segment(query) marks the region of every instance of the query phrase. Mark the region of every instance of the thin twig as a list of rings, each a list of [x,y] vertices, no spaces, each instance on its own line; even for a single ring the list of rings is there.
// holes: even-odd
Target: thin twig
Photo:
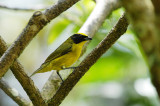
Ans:
[[[38,103],[41,103],[42,106],[44,103],[44,102],[41,96],[39,91],[34,85],[33,81],[29,78],[25,72],[23,67],[22,66],[18,61],[17,59],[12,65],[10,68],[11,68],[11,70],[17,79],[21,84],[23,88],[26,92],[29,97],[33,103],[34,105],[38,105]],[[0,55],[1,55],[7,50],[7,46],[5,42],[0,35]]]
[[[79,31],[79,32],[84,33],[90,36],[91,37],[93,37],[100,27],[106,18],[106,17],[110,15],[112,11],[120,7],[121,5],[121,4],[119,0],[98,0],[96,3],[96,5],[94,9],[91,14],[87,20],[84,24]],[[56,92],[59,87],[59,82],[61,82],[61,80],[56,76],[58,75],[53,72],[50,77],[49,79],[44,86],[41,93],[43,97],[46,100],[50,99]]]
[[[31,105],[28,101],[23,98],[15,88],[11,88],[8,84],[4,79],[3,77],[1,80],[0,78],[0,88],[10,97],[19,105],[24,106],[30,106]]]
[[[43,10],[47,8],[46,6],[37,6],[30,8],[25,8],[11,7],[0,4],[0,8],[3,9],[11,10],[18,11],[32,11]]]
[[[60,87],[54,96],[48,102],[48,106],[59,106],[64,99],[76,84],[89,69],[107,50],[111,47],[118,38],[126,32],[128,25],[127,21],[125,17],[125,15],[124,15],[119,19],[118,23],[114,26],[110,32],[95,49],[86,57],[74,71],[74,72],[69,75],[69,76]]]

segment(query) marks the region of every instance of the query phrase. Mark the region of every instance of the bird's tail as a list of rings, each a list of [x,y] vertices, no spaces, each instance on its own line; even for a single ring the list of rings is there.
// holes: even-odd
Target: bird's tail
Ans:
[[[40,69],[41,68],[38,69],[29,76],[31,77],[37,73],[39,73]]]
[[[35,72],[30,75],[30,77],[31,77],[37,73],[41,73],[46,72],[47,68],[47,65],[49,64],[43,64],[39,67],[41,68],[38,68]]]

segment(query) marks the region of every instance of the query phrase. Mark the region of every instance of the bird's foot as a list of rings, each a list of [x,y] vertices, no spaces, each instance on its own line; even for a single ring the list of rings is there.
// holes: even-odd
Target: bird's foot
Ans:
[[[76,69],[78,67],[68,67],[66,68],[62,68],[63,70],[68,69]]]

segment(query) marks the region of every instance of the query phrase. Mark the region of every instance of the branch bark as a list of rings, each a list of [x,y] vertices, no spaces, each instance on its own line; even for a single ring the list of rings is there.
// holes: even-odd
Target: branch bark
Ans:
[[[154,6],[155,13],[158,15],[160,15],[160,8],[159,3],[160,5],[160,0],[151,0]]]
[[[48,23],[54,18],[56,17],[64,11],[66,10],[80,0],[61,0],[56,4],[51,7],[52,8],[47,9],[43,12],[38,11],[34,13],[30,20],[29,21],[28,25],[24,28],[22,32],[17,39],[9,48],[3,55],[0,60],[0,78],[5,74],[13,62],[18,58],[25,48],[29,43],[43,27]]]
[[[34,105],[44,105],[42,104],[46,105],[45,104],[42,97],[41,96],[39,90],[35,87],[33,82],[27,75],[24,70],[22,66],[18,61],[17,59],[12,65],[10,68],[11,68],[11,70],[17,79],[21,84],[23,88],[26,92],[30,99]],[[0,55],[1,55],[7,50],[7,46],[5,42],[1,37],[0,35]]]
[[[160,0],[152,0],[153,6],[154,6],[155,16],[155,23],[156,29],[158,33],[158,35],[157,33],[159,41],[158,44],[157,57],[154,62],[153,66],[151,68],[152,81],[154,85],[155,86],[158,93],[160,99],[160,29],[159,31],[160,27],[160,6],[157,4],[160,4]]]
[[[74,71],[74,72],[69,75],[69,76],[60,87],[54,96],[48,102],[48,106],[59,106],[64,99],[76,84],[89,69],[102,55],[103,54],[109,49],[120,36],[126,32],[128,24],[126,19],[125,16],[126,15],[123,15],[109,33],[99,45],[86,57]]]
[[[79,31],[80,33],[84,33],[91,37],[93,37],[103,23],[105,21],[106,17],[110,15],[112,11],[120,7],[121,7],[121,5],[120,1],[116,0],[97,0],[96,5],[94,9],[91,14],[86,21]],[[58,76],[57,78],[57,74],[53,72],[50,77],[49,79],[44,86],[41,93],[43,97],[45,100],[49,100],[56,92],[60,85],[61,80]]]
[[[56,72],[55,74],[55,70],[54,73],[53,71],[49,78],[45,84],[42,89],[41,94],[44,100],[46,101],[52,98],[53,96],[54,95],[61,84],[61,82],[62,82],[60,78],[57,74]]]
[[[10,97],[19,105],[24,106],[31,106],[31,104],[22,97],[16,89],[10,87],[6,81],[2,78],[1,80],[0,78],[0,88]]]

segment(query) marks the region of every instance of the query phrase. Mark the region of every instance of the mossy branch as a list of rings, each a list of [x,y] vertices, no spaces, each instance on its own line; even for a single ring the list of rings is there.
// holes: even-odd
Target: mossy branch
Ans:
[[[23,88],[26,92],[30,99],[34,105],[39,105],[39,103],[43,105],[44,104],[45,104],[43,99],[40,94],[39,90],[35,87],[33,81],[29,78],[25,72],[23,67],[22,66],[18,61],[17,59],[12,65],[10,68],[12,72],[15,76],[17,79],[21,84]],[[7,46],[5,42],[0,35],[0,55],[1,55],[7,50]],[[15,100],[14,97],[9,95],[13,100]]]
[[[1,80],[0,78],[0,88],[9,96],[18,104],[22,106],[30,106],[31,104],[20,95],[18,91],[14,88],[10,87],[8,83],[2,78]]]

